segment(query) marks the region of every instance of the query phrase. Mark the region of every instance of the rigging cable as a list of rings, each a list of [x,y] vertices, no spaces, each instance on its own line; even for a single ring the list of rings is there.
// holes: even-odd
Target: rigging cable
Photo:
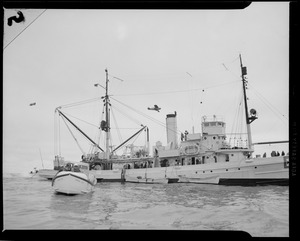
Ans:
[[[78,141],[73,133],[67,124],[64,118],[62,118],[64,122],[71,134],[75,141],[82,153],[82,154],[86,154],[85,153],[81,147]]]
[[[60,128],[60,118],[58,118],[58,144],[59,152],[59,156],[61,156],[61,142],[60,139],[61,141]]]
[[[60,106],[60,108],[68,108],[80,105],[87,104],[91,102],[102,100],[101,97],[97,97],[97,98],[88,99],[76,102],[63,105]]]
[[[225,83],[213,85],[206,87],[192,89],[182,90],[169,91],[155,92],[142,93],[134,94],[135,93],[129,94],[119,94],[113,96],[129,96],[152,95],[168,94],[177,93],[181,93],[195,91],[202,91],[204,89],[208,89],[217,87],[233,83],[241,80],[233,80],[235,81],[230,81]]]
[[[97,143],[100,147],[100,143],[102,135],[102,131],[100,130],[101,131],[97,131],[96,135],[95,140],[97,140]],[[99,120],[99,123],[101,123],[102,118],[103,120],[104,110],[105,106],[103,104],[103,110],[102,108],[101,116]],[[94,150],[95,147],[96,149],[95,145],[91,145],[91,147],[89,151],[91,154]],[[102,143],[104,147],[105,144],[106,143]],[[98,126],[96,127],[99,129],[100,129]],[[100,124],[99,125],[100,127]]]
[[[234,133],[234,129],[237,125],[238,126],[239,113],[240,107],[242,100],[242,92],[240,92],[240,94],[237,99],[237,106],[234,117],[233,122],[231,129],[231,134],[229,140],[229,142],[230,144],[233,138],[234,144],[235,146],[235,136],[237,132],[236,130]]]
[[[253,86],[249,84],[251,88],[252,91],[253,89],[253,91],[266,106],[267,107],[276,115],[281,118],[279,119],[282,121],[283,121],[282,117],[283,117],[287,120],[289,119],[284,115],[275,107],[262,95],[256,90],[255,90]],[[284,124],[286,124],[285,122]]]
[[[138,125],[141,126],[142,124],[137,120],[133,118],[125,112],[124,113],[121,109],[117,108],[114,104],[114,109],[116,110],[123,115],[129,119],[130,119]]]
[[[97,128],[100,128],[96,125],[91,123],[76,117],[68,113],[64,112],[65,116],[67,113],[68,116],[73,117],[73,118],[83,122]]]
[[[119,128],[114,114],[113,109],[112,107],[111,110],[112,115],[116,128],[120,143],[121,142],[122,144],[123,141]]]
[[[114,98],[110,98],[112,99],[123,105],[128,108],[141,115],[150,120],[151,120],[157,124],[164,127],[165,128],[166,128],[166,124],[165,124],[162,122],[158,120],[157,120],[154,118],[145,114],[142,112],[135,109],[134,108],[123,103]],[[179,134],[183,133],[182,132],[177,130],[176,132]]]
[[[57,147],[57,127],[56,120],[57,122],[56,117],[57,119],[56,114],[56,110],[54,113],[54,155],[55,157],[58,152]]]

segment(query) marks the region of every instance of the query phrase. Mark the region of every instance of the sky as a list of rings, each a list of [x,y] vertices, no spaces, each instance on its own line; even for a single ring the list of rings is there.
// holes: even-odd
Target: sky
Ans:
[[[167,114],[177,112],[178,131],[201,132],[201,117],[216,115],[226,122],[226,134],[239,131],[244,133],[245,125],[238,129],[236,123],[243,123],[236,118],[244,116],[240,105],[242,87],[239,54],[241,54],[243,65],[247,67],[248,88],[247,92],[249,109],[255,108],[259,117],[251,125],[252,138],[253,142],[288,140],[289,54],[289,4],[285,2],[255,2],[245,9],[239,10],[94,10],[24,9],[25,22],[7,26],[6,21],[8,17],[16,15],[18,9],[5,9],[4,26],[3,77],[3,172],[28,172],[34,168],[53,168],[54,155],[61,154],[67,160],[79,161],[82,154],[63,120],[59,119],[55,109],[62,105],[62,111],[70,115],[73,121],[91,137],[96,140],[98,136],[102,110],[102,100],[72,106],[68,104],[99,98],[106,93],[102,87],[94,87],[95,82],[105,86],[105,68],[109,71],[109,90],[113,112],[110,120],[126,134],[116,133],[112,138],[115,146],[137,131],[141,124],[148,126],[150,131],[150,147],[160,140],[166,146],[166,130],[164,125]],[[288,152],[288,144],[256,145],[254,153],[262,155],[266,151],[268,157],[273,149]],[[90,150],[90,145],[75,130],[73,134],[86,153]],[[142,133],[135,141],[136,145],[143,145],[146,136]],[[162,108],[160,112],[147,110],[155,104]],[[103,132],[100,136],[100,146],[104,138]]]

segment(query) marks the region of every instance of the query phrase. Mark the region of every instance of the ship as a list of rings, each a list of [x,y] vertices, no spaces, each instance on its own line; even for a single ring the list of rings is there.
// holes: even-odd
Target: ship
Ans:
[[[141,129],[122,143],[113,149],[109,144],[111,127],[110,124],[110,96],[108,93],[108,70],[105,68],[106,76],[106,94],[102,98],[104,103],[105,115],[105,119],[101,121],[99,129],[105,133],[106,143],[105,148],[101,148],[96,142],[89,137],[74,123],[63,113],[60,107],[55,110],[60,116],[70,123],[89,140],[96,149],[93,153],[81,156],[81,161],[89,163],[91,171],[96,177],[98,182],[126,182],[147,183],[151,184],[156,183],[189,183],[223,185],[239,185],[246,186],[269,185],[289,185],[289,158],[288,154],[280,155],[276,155],[269,157],[253,156],[254,149],[254,145],[259,143],[252,143],[251,128],[251,123],[259,118],[255,109],[248,110],[246,87],[248,81],[246,77],[247,73],[247,68],[242,63],[241,55],[239,55],[241,71],[241,80],[243,91],[244,110],[247,132],[247,140],[246,145],[236,145],[232,146],[227,140],[226,129],[226,123],[222,117],[216,115],[210,116],[203,116],[201,122],[201,133],[182,133],[177,130],[177,112],[171,113],[166,115],[167,146],[163,146],[161,142],[157,140],[151,155],[149,149],[149,131],[147,126],[142,125]],[[131,148],[131,154],[127,156],[120,156],[116,155],[116,150],[118,149],[142,131],[146,132],[147,140],[144,148],[133,151],[134,147]],[[55,158],[55,163],[54,170],[51,171],[53,175],[57,172],[64,163],[63,158],[58,155]],[[264,144],[287,143],[289,141],[278,141],[276,142],[268,142]],[[49,174],[50,170],[46,171],[40,170],[38,175]],[[47,175],[47,179],[51,179],[51,175]]]

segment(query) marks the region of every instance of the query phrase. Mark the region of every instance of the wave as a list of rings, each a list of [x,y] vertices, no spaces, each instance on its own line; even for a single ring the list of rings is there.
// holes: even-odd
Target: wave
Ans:
[[[39,175],[30,174],[28,171],[28,173],[24,172],[12,172],[10,173],[3,173],[3,178],[29,178],[34,177]]]

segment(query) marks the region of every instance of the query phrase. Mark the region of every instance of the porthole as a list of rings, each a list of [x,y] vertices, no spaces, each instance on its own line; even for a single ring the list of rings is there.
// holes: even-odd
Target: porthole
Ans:
[[[214,172],[212,170],[209,172]]]
[[[202,172],[205,173],[205,171]]]
[[[240,170],[240,168],[237,169]]]
[[[197,170],[195,173],[197,174]]]
[[[214,137],[213,135],[213,139],[216,139],[215,135]]]
[[[256,169],[257,169],[256,165],[255,168]]]
[[[225,170],[228,171],[228,169]]]

